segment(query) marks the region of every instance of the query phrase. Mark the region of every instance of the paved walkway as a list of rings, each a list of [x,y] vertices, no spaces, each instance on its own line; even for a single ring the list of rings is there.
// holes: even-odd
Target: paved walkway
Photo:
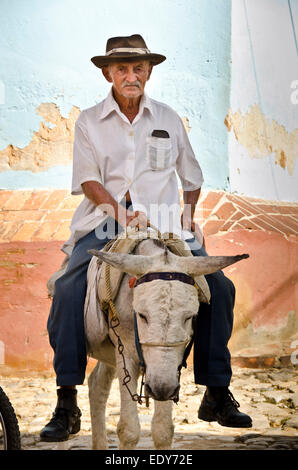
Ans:
[[[297,368],[292,367],[279,369],[257,369],[233,368],[234,373],[230,389],[241,406],[241,411],[250,414],[253,420],[253,427],[249,429],[240,429],[223,427],[216,423],[207,423],[197,419],[197,411],[204,392],[204,387],[193,384],[193,373],[191,367],[182,371],[180,400],[178,405],[174,405],[174,413],[175,435],[172,448],[181,450],[246,449],[298,449],[298,395]],[[50,419],[56,403],[56,393],[55,378],[40,374],[23,377],[0,376],[0,384],[9,397],[17,415],[22,438],[22,449],[27,450],[58,450],[91,449],[91,431],[87,380],[84,385],[78,387],[78,404],[82,412],[82,428],[79,434],[64,443],[49,443],[39,442],[39,431]],[[114,380],[107,408],[107,425],[110,450],[116,450],[118,446],[116,428],[119,417],[119,393],[118,382]],[[150,427],[153,405],[151,400],[149,408],[138,405],[142,432],[137,449],[154,449],[150,432]]]

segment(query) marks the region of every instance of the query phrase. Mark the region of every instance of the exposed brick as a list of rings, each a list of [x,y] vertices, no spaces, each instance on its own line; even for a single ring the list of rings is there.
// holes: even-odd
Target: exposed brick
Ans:
[[[0,190],[0,223],[0,241],[10,241],[9,238],[22,241],[29,240],[31,236],[40,240],[63,240],[69,237],[69,227],[74,211],[84,196],[73,196],[66,190],[46,190],[22,191]],[[218,191],[203,192],[195,213],[195,220],[204,230],[205,234],[213,234],[219,231],[229,231],[250,229],[283,233],[288,235],[297,234],[298,228],[298,204],[282,203],[245,197]],[[38,221],[43,221],[46,225],[42,224],[38,225]]]
[[[45,219],[45,221],[62,221],[66,220],[70,221],[72,218],[74,210],[58,210],[56,211],[49,211],[46,216]]]
[[[40,222],[25,222],[16,233],[12,236],[11,241],[30,241],[32,237],[39,227],[40,226]]]
[[[298,219],[296,219],[293,217],[286,215],[279,215],[275,217],[277,217],[279,221],[290,229],[296,231],[298,231]]]
[[[252,218],[254,219],[243,218],[245,219],[241,219],[238,223],[238,226],[243,228],[244,229],[255,230],[259,230],[261,229],[259,225],[258,224],[258,219]],[[255,224],[254,222],[255,220]]]
[[[67,190],[54,190],[50,195],[49,197],[41,207],[41,209],[43,209],[54,210],[58,208],[61,203],[64,199],[69,193]]]
[[[253,204],[264,204],[266,202],[270,203],[269,202],[268,200],[265,200],[261,198],[255,198],[248,196],[242,196],[244,195],[240,196],[243,200],[244,199]],[[269,201],[272,202],[274,201]]]
[[[207,220],[203,228],[204,237],[205,236],[206,236],[214,234],[221,230],[222,225],[223,227],[224,222],[221,220]]]
[[[247,227],[246,229],[245,224],[242,224],[242,221],[236,221],[231,227],[229,231],[230,232],[232,232],[242,230],[247,230]],[[263,230],[262,228],[258,228],[258,230]]]
[[[245,216],[259,216],[263,217],[264,215],[268,215],[261,212],[260,212],[259,208],[256,206],[251,205],[246,208],[241,206],[241,211],[245,213]],[[239,208],[240,206],[235,203],[235,205]]]
[[[228,200],[232,202],[235,206],[236,207],[241,210],[244,214],[249,216],[255,214],[256,212],[256,210],[254,206],[244,198],[230,194],[227,194],[226,196]]]
[[[234,205],[230,202],[225,202],[214,212],[218,217],[219,219],[228,220],[237,210]]]
[[[51,193],[50,191],[45,191],[42,190],[38,191],[34,191],[31,195],[27,200],[22,208],[22,210],[35,210],[40,209],[40,208],[45,202],[48,198]]]
[[[44,240],[47,241],[51,240],[54,234],[58,228],[59,226],[59,222],[55,221],[51,221],[47,222],[43,222],[39,228],[36,232],[32,237],[32,241]]]
[[[212,212],[212,210],[211,209],[207,209],[200,205],[197,205],[195,212],[195,217],[197,217],[202,219],[206,219],[211,216]]]
[[[232,216],[230,220],[232,221],[236,221],[241,219],[246,216],[245,215],[243,212],[242,212],[238,210],[236,210],[236,211]]]
[[[260,211],[265,212],[268,214],[285,214],[294,215],[298,216],[298,205],[286,205],[280,204],[278,205],[266,204],[262,203],[264,204],[256,204],[256,206]]]
[[[295,205],[290,206],[286,206],[282,205],[276,207],[279,209],[279,213],[284,214],[290,214],[290,215],[298,217],[298,204]]]
[[[204,221],[205,220],[197,217],[194,217],[194,219],[195,223],[196,223],[201,227],[203,225]]]
[[[19,229],[22,225],[22,222],[15,222],[10,221],[6,222],[2,222],[0,226],[0,242],[7,242],[11,240],[11,239],[14,235]]]
[[[66,241],[69,237],[71,233],[70,230],[70,222],[68,221],[63,221],[58,228],[58,230],[54,233],[52,238],[53,240],[57,240]]]
[[[232,227],[235,222],[231,220],[230,220],[226,222],[225,222],[221,228],[220,230],[223,231],[229,231],[231,227]]]
[[[8,200],[11,196],[12,195],[12,191],[10,190],[8,191],[4,190],[0,190],[0,210],[3,206]]]
[[[13,191],[11,196],[8,200],[3,206],[2,209],[5,210],[20,210],[23,206],[25,201],[31,196],[32,192],[33,191]]]
[[[44,212],[40,211],[34,211],[12,210],[8,210],[10,211],[5,210],[0,213],[0,220],[9,221],[24,221],[37,220],[41,220],[44,215]]]
[[[204,199],[202,200],[201,205],[203,207],[206,209],[214,209],[214,208],[218,203],[222,197],[223,197],[224,193],[223,191],[216,192],[210,191]]]
[[[276,231],[281,232],[286,234],[289,233],[296,233],[297,229],[295,230],[291,229],[286,225],[279,220],[279,217],[268,216],[264,215],[263,217],[259,217],[257,223],[266,230],[272,231]]]
[[[279,214],[279,210],[274,205],[270,204],[265,204],[264,202],[261,204],[254,204],[255,208],[257,209],[259,213],[263,213],[265,212],[267,214],[276,213],[278,212]]]
[[[81,196],[76,196],[68,195],[63,201],[60,207],[60,209],[71,209],[75,210],[78,206],[84,197],[83,195]]]

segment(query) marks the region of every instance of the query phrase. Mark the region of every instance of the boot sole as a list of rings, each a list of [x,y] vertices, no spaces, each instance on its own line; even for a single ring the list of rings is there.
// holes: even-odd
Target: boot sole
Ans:
[[[236,424],[226,424],[220,421],[220,420],[216,421],[222,426],[226,427],[237,428],[251,428],[252,426],[252,422],[249,424],[244,424],[246,423],[240,424],[242,423]]]
[[[40,441],[45,442],[63,442],[68,440],[69,438],[69,436],[65,438],[56,439],[58,438],[45,437],[41,437],[40,440]]]
[[[208,422],[212,422],[217,421],[216,417],[213,415],[211,415],[207,413],[203,413],[200,411],[199,410],[198,417],[198,418],[204,421]]]
[[[248,423],[246,423],[240,424],[242,423],[236,424],[227,424],[213,416],[211,416],[207,414],[199,413],[198,416],[198,418],[204,421],[209,422],[217,422],[222,426],[226,427],[239,428],[251,428],[252,426],[252,422]]]
[[[71,434],[72,435],[76,434],[80,431],[81,425],[80,421],[78,421],[74,426],[72,430],[69,434],[69,435],[63,438],[48,437],[44,436],[45,437],[40,437],[40,441],[47,442],[64,442],[68,440],[69,440]]]

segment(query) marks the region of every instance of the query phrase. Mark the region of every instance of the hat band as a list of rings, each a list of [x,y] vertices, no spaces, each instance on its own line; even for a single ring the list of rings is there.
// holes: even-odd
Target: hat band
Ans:
[[[133,53],[142,55],[149,54],[150,54],[150,50],[146,48],[114,48],[107,52],[106,51],[106,56],[108,56],[115,53]]]

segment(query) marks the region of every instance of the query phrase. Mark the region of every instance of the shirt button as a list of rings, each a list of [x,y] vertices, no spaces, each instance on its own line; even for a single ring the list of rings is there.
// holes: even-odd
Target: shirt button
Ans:
[[[134,132],[132,131],[130,131],[129,134],[129,136],[133,137],[134,136]]]
[[[130,160],[134,160],[135,156],[134,154],[130,154],[129,158]]]
[[[132,179],[127,179],[127,183],[130,185],[132,181],[130,180]]]

